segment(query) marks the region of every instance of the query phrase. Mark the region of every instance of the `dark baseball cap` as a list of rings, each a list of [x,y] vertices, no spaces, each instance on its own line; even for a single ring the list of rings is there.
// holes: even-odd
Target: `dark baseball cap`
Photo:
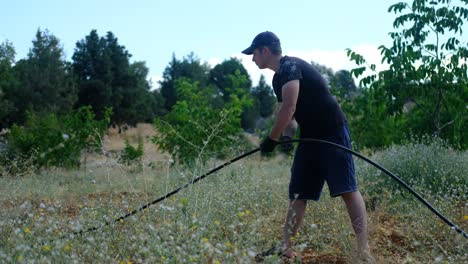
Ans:
[[[252,43],[249,47],[242,51],[243,54],[249,55],[253,54],[253,51],[257,48],[262,46],[266,46],[270,47],[272,46],[276,46],[280,47],[280,40],[273,32],[267,31],[264,32],[260,33],[253,39]]]

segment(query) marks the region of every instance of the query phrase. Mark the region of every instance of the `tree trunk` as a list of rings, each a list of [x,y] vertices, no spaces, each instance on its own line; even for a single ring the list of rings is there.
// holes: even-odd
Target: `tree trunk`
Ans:
[[[438,93],[436,105],[435,114],[435,124],[434,122],[435,128],[435,134],[439,139],[441,132],[440,119],[440,115],[443,97],[442,89],[439,86],[438,89]]]

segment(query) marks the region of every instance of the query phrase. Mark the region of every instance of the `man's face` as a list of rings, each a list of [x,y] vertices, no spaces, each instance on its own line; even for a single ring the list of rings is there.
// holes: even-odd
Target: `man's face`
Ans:
[[[262,47],[258,47],[260,48],[256,48],[253,52],[252,60],[259,68],[260,69],[264,69],[267,67],[266,63],[267,59],[267,55],[266,48]]]

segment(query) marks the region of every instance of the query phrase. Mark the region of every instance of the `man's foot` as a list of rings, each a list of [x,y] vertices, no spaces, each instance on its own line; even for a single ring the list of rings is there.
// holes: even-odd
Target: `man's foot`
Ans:
[[[296,253],[291,250],[290,252],[291,252],[290,254],[286,254],[286,253],[281,256],[281,259],[284,264],[290,264],[297,263],[301,263],[301,258]]]
[[[271,256],[278,256],[282,258],[283,260],[292,259],[295,257],[295,253],[290,249],[285,249],[278,245],[274,245],[269,249],[260,253],[259,253],[255,256],[255,260],[259,262],[264,260],[266,257]]]
[[[372,255],[369,250],[358,251],[357,261],[358,259],[359,263],[376,263],[376,261],[374,257]]]

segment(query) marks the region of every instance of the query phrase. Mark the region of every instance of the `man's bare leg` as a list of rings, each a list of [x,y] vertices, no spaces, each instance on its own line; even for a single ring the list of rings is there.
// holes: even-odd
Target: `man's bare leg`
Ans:
[[[290,200],[285,224],[283,230],[283,240],[282,247],[287,250],[284,252],[284,256],[289,257],[293,257],[293,252],[292,248],[293,244],[291,238],[295,236],[303,221],[306,209],[307,201],[305,200]]]
[[[367,217],[365,204],[363,199],[359,191],[355,191],[357,192],[353,192],[342,194],[342,197],[346,205],[348,213],[350,217],[352,225],[356,235],[358,250],[359,253],[367,256],[371,258],[370,251],[368,243],[367,222]]]

